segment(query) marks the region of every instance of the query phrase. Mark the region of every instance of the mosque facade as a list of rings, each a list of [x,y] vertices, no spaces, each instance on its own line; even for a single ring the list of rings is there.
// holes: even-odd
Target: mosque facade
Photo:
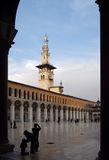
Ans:
[[[79,119],[77,120],[84,121],[89,121],[93,119],[93,107],[95,106],[96,102],[85,99],[80,98],[69,95],[64,94],[64,88],[61,81],[58,86],[54,86],[54,70],[57,68],[51,64],[49,58],[50,57],[48,45],[48,38],[46,34],[44,37],[44,43],[42,49],[42,62],[41,64],[36,66],[38,68],[39,72],[39,87],[30,86],[28,85],[8,80],[8,120],[20,122],[31,122],[60,121],[69,121]]]

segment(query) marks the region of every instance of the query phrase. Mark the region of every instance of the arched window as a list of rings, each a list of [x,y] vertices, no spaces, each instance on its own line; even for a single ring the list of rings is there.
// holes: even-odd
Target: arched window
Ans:
[[[34,100],[34,92],[32,92],[32,100]]]
[[[36,93],[36,100],[38,100],[38,93]]]
[[[21,89],[19,89],[19,98],[21,98]]]
[[[26,99],[26,91],[24,89],[24,99]]]
[[[14,96],[17,97],[17,89],[15,88],[14,92]]]

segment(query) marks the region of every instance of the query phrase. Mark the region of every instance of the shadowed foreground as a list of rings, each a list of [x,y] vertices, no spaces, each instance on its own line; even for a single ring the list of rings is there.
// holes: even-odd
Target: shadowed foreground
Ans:
[[[27,155],[29,156],[21,156],[20,153],[20,147],[19,147],[21,140],[24,136],[23,137],[23,132],[26,128],[29,132],[33,126],[33,124],[29,123],[23,123],[25,124],[17,123],[17,129],[13,129],[9,127],[8,132],[10,144],[11,143],[15,145],[14,152],[12,152],[0,155],[0,160],[51,160],[95,160],[96,157],[99,150],[100,140],[100,123],[90,122],[85,123],[81,122],[77,124],[69,122],[59,123],[59,124],[55,122],[48,122],[46,123],[40,123],[42,129],[41,129],[40,133],[39,142],[40,142],[39,149],[38,153],[32,154]],[[28,146],[27,151],[29,151],[29,143]]]

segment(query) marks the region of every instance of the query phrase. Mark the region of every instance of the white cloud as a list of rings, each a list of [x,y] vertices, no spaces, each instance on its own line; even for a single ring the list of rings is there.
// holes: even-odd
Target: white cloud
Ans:
[[[99,94],[100,86],[99,88],[100,80],[99,61],[96,59],[78,59],[74,58],[76,59],[67,59],[61,63],[54,72],[54,78],[55,84],[53,85],[59,85],[60,81],[64,82],[63,83],[64,89],[64,94],[68,94],[73,96],[78,97],[84,98],[92,100],[96,100],[99,98]],[[34,67],[37,65],[41,63],[33,60],[27,60],[20,62],[15,62],[15,60],[10,59],[9,62],[9,80],[11,80],[26,84],[38,87],[38,69]]]
[[[35,86],[39,85],[38,84],[38,72],[36,67],[34,67],[38,64],[39,64],[39,62],[37,63],[36,61],[32,60],[27,60],[19,62],[12,59],[9,59],[9,74],[8,79],[14,81],[30,85]]]
[[[96,59],[87,59],[89,60],[81,59],[74,59],[72,60],[66,60],[63,65],[59,67],[60,69],[56,71],[55,70],[55,75],[56,79],[55,80],[58,85],[61,80],[62,80],[64,88],[64,93],[67,94],[74,96],[81,97],[93,100],[96,100],[100,95],[99,96],[100,88],[100,74],[99,61]]]

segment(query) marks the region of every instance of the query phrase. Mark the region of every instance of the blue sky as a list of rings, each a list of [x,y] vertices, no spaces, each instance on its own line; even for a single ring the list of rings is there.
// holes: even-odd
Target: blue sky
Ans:
[[[99,60],[100,62],[99,39],[99,10],[94,0],[38,0],[33,0],[29,1],[21,0],[18,7],[16,19],[16,28],[18,32],[14,40],[15,43],[10,50],[9,59],[9,74],[8,79],[38,87],[38,69],[34,67],[41,63],[41,56],[43,41],[44,34],[47,34],[49,41],[50,62],[56,67],[54,79],[55,83],[53,84],[58,85],[62,79],[62,81],[64,88],[64,94],[68,94],[74,96],[84,98],[91,100],[97,100],[100,96],[100,67]]]

